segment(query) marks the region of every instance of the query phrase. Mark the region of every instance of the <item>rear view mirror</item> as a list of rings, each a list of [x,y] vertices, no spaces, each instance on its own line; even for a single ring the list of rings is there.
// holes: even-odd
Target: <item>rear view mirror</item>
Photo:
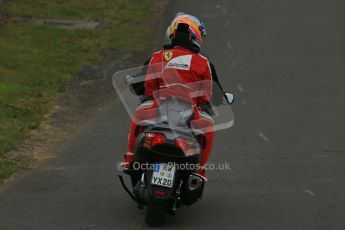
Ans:
[[[230,104],[232,104],[234,101],[234,95],[230,93],[226,93],[224,94],[226,101]]]

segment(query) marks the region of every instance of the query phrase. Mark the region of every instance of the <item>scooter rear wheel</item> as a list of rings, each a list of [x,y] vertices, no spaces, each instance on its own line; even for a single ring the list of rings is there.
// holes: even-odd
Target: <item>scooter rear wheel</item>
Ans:
[[[162,226],[165,220],[165,218],[167,210],[167,204],[160,204],[154,203],[148,205],[146,212],[145,220],[148,225],[153,227],[157,227]]]

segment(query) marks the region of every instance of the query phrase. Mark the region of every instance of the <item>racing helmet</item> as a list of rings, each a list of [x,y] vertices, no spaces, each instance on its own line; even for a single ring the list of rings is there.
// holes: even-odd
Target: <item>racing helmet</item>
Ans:
[[[175,17],[168,28],[167,27],[166,35],[167,39],[171,40],[176,32],[179,23],[183,23],[188,25],[189,27],[189,31],[191,34],[191,40],[194,45],[200,49],[203,41],[203,37],[207,36],[206,35],[206,29],[203,23],[196,17],[192,15],[181,12],[180,12],[175,15]]]

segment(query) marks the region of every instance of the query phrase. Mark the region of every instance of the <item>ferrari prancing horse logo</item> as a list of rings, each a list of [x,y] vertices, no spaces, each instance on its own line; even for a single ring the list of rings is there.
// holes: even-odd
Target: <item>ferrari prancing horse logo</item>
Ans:
[[[173,52],[172,51],[168,51],[164,53],[164,57],[166,61],[168,61],[172,58],[173,54]]]

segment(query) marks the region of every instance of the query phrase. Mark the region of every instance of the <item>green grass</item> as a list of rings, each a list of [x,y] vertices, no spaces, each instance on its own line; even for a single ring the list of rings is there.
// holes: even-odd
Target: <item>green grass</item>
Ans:
[[[116,0],[10,0],[5,2],[5,8],[8,19],[6,23],[0,24],[0,180],[6,178],[19,169],[21,164],[11,161],[7,153],[27,138],[30,130],[38,127],[44,116],[49,110],[56,95],[71,78],[80,71],[83,65],[90,62],[95,62],[99,59],[101,51],[105,49],[113,49],[123,51],[145,50],[150,44],[141,38],[149,30],[144,26],[152,12],[153,1]],[[102,26],[96,30],[81,29],[75,30],[67,30],[41,25],[31,24],[22,20],[24,18],[42,18],[88,20],[98,20]]]
[[[3,164],[1,169],[0,172],[0,179],[5,179],[7,178],[20,169],[21,167],[20,165],[12,162],[7,162]]]

